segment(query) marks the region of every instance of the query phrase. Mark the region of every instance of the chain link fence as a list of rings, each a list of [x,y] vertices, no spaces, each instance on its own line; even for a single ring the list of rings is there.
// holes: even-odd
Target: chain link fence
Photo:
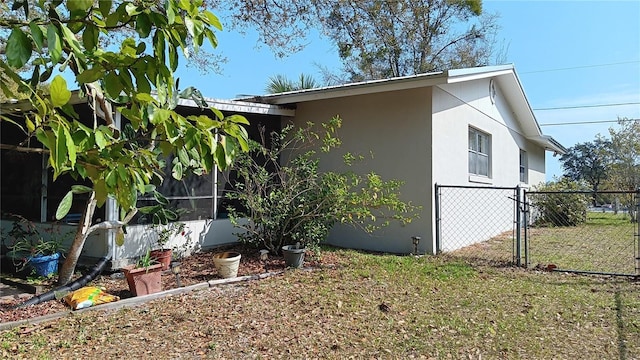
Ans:
[[[606,191],[600,192],[562,191],[546,192],[524,191],[518,187],[509,188],[436,185],[436,253],[444,253],[480,264],[495,266],[524,266],[537,269],[602,274],[640,276],[640,214],[640,191]]]
[[[640,266],[638,236],[638,210],[640,206],[638,192],[609,191],[596,193],[576,191],[530,192],[524,191],[526,233],[524,249],[528,267],[587,273],[629,275],[640,275]]]
[[[512,188],[504,187],[481,187],[436,185],[436,243],[437,253],[445,253],[455,256],[463,257],[468,260],[496,266],[520,265],[518,240],[520,236],[518,231],[519,215],[518,208],[520,189],[516,187]]]

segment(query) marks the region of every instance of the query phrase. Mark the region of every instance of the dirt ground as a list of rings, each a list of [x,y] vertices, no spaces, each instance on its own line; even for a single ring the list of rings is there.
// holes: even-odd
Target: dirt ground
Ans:
[[[281,270],[285,268],[283,256],[269,256],[267,260],[261,260],[257,249],[250,248],[240,245],[222,248],[196,254],[181,260],[181,268],[180,279],[182,287],[205,282],[214,279],[220,278],[215,269],[212,258],[214,253],[220,251],[236,251],[242,253],[238,276],[252,275]],[[0,323],[32,318],[68,310],[71,309],[61,300],[53,300],[25,308],[13,309],[23,300],[6,300],[0,304]],[[107,293],[118,296],[122,299],[132,297],[126,281],[121,272],[104,273],[87,285],[105,287]],[[167,290],[177,288],[176,276],[169,269],[162,274],[162,282],[163,290]],[[322,259],[316,257],[310,252],[305,259],[305,267],[318,266],[325,262],[331,262],[331,258],[327,258],[328,253],[323,253]],[[42,284],[48,289],[53,288],[54,282]]]

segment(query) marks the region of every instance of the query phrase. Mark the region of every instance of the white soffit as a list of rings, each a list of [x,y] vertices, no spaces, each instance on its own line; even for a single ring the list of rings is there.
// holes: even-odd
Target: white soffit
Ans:
[[[237,113],[245,113],[270,115],[293,116],[295,115],[295,110],[286,108],[279,106],[270,104],[250,102],[237,100],[228,100],[205,98],[205,100],[209,106],[221,111],[225,111]],[[192,99],[179,99],[178,104],[179,106],[183,106],[196,108],[200,107]]]

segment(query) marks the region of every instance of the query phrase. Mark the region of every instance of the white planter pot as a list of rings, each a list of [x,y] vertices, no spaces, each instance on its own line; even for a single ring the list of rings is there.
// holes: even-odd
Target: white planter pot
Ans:
[[[213,261],[219,275],[223,278],[230,278],[237,277],[241,254],[236,252],[224,252],[220,253],[213,254]]]

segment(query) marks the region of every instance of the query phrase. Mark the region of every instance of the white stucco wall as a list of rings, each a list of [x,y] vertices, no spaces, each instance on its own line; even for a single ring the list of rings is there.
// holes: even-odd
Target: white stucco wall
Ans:
[[[238,232],[228,219],[221,219],[215,220],[210,219],[202,220],[184,221],[185,225],[185,236],[179,235],[171,239],[164,247],[173,249],[186,256],[196,252],[213,248],[223,245],[237,242],[237,237],[233,234]],[[115,269],[130,263],[136,258],[145,254],[148,249],[153,249],[158,248],[155,242],[157,238],[157,234],[148,225],[136,225],[127,227],[127,232],[123,246],[114,247],[113,262]]]
[[[526,187],[544,180],[544,149],[524,137],[522,130],[496,81],[496,90],[495,103],[489,97],[489,78],[475,81],[443,85],[433,89],[433,151],[435,155],[433,163],[433,181],[442,185],[482,186],[493,187],[514,187],[518,185]],[[481,192],[470,190],[465,192],[459,192],[455,201],[459,204],[460,211],[442,218],[441,231],[444,250],[451,250],[483,240],[513,228],[513,203],[509,200],[504,200],[505,195],[501,192]],[[468,169],[468,136],[469,126],[491,135],[491,168],[489,177],[471,176]],[[520,149],[526,151],[528,160],[528,183],[521,183],[519,177]],[[491,225],[486,221],[481,225],[490,215]]]
[[[353,167],[352,170],[362,173],[373,171],[379,174],[385,179],[397,179],[405,181],[405,185],[401,188],[402,199],[423,207],[419,218],[405,226],[394,224],[370,234],[347,226],[336,226],[329,236],[329,243],[339,246],[389,252],[404,253],[414,252],[411,236],[429,237],[432,216],[430,200],[433,192],[429,169],[432,155],[430,141],[431,88],[380,93],[306,102],[297,104],[295,123],[303,126],[308,120],[318,124],[338,115],[343,119],[343,125],[339,132],[343,144],[339,150],[322,158],[320,165],[322,169],[331,169],[342,168],[342,155],[346,152],[358,153],[368,157],[365,161]],[[427,240],[420,243],[419,252],[432,252]],[[368,156],[371,151],[373,159]]]
[[[237,242],[237,238],[234,234],[239,232],[228,219],[210,220],[185,221],[185,237],[179,236],[173,239],[165,246],[181,251],[186,255],[203,250],[211,249],[223,245]],[[145,253],[148,248],[158,248],[155,244],[156,234],[146,226],[142,225],[127,226],[124,245],[112,247],[112,268],[116,269],[129,264]],[[91,264],[100,258],[107,255],[110,250],[105,230],[99,230],[89,235],[81,253],[81,263]],[[68,234],[64,239],[63,246],[68,249],[73,239],[74,226],[60,225],[61,233]],[[0,225],[5,235],[11,228],[11,221],[0,220]],[[50,228],[51,224],[36,224],[39,228],[43,229],[42,233],[46,236],[44,229]],[[187,235],[191,241],[185,241]]]

